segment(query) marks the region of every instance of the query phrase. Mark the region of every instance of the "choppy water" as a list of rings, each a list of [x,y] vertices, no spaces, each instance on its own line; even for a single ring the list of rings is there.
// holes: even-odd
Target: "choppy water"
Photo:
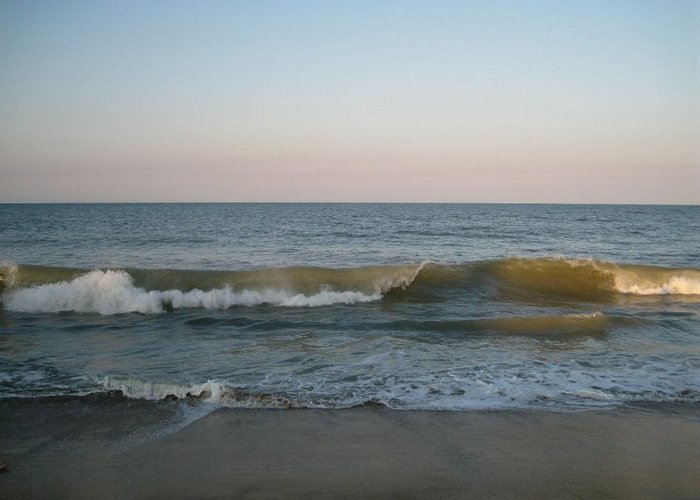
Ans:
[[[561,409],[618,405],[630,401],[700,401],[700,207],[662,206],[438,205],[377,204],[189,204],[77,205],[0,205],[1,310],[0,315],[0,398],[70,396],[118,390],[130,398],[178,398],[236,407],[308,407],[341,408],[373,401],[398,409],[449,409],[528,407]]]

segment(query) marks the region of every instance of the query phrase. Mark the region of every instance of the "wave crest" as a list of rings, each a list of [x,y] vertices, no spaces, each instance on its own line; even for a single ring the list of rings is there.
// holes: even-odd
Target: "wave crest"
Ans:
[[[228,286],[207,291],[196,289],[184,292],[179,290],[148,291],[134,285],[132,277],[126,271],[96,270],[68,281],[12,290],[5,300],[5,308],[20,312],[55,312],[70,311],[108,315],[123,313],[135,313],[152,314],[161,313],[171,309],[190,308],[225,309],[236,305],[251,306],[266,304],[282,306],[310,307],[337,304],[349,304],[374,301],[381,298],[380,294],[370,295],[355,291],[334,291],[322,288],[317,294],[307,295],[272,289],[235,291]]]
[[[253,306],[266,304],[278,306],[307,307],[370,302],[379,300],[388,295],[393,300],[429,301],[451,290],[466,290],[470,293],[484,293],[488,299],[609,302],[622,295],[677,295],[693,301],[700,297],[700,270],[610,263],[592,260],[510,258],[500,260],[452,265],[429,264],[394,266],[368,266],[353,268],[330,268],[300,267],[238,271],[159,270],[136,269],[91,271],[66,268],[19,265],[0,267],[0,280],[5,289],[1,297],[7,309],[23,312],[58,312],[62,311],[93,312],[107,315],[134,312],[150,314],[183,308],[224,309],[235,306]],[[501,295],[493,295],[494,287]]]
[[[502,288],[553,297],[597,301],[609,300],[616,294],[639,295],[700,295],[700,270],[694,269],[670,268],[654,266],[617,264],[592,260],[580,260],[550,258],[532,259],[512,258],[499,261],[485,263],[484,268],[487,274],[497,280]]]

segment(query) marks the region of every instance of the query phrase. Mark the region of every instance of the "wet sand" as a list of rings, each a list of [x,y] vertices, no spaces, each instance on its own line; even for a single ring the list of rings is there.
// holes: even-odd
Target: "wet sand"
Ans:
[[[165,424],[175,425],[179,417],[166,403],[147,406],[132,402],[96,405],[0,405],[0,457],[10,461],[11,472],[0,473],[0,498],[484,498],[700,498],[700,419],[696,408],[665,409],[635,408],[601,412],[557,413],[536,411],[442,412],[394,411],[376,406],[342,410],[218,410],[182,428],[156,438],[152,435]]]

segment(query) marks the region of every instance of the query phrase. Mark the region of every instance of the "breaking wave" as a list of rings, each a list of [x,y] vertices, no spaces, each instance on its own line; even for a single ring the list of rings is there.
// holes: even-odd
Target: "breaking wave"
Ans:
[[[235,291],[228,287],[206,291],[196,289],[188,291],[173,290],[161,291],[147,291],[134,285],[132,277],[125,271],[106,271],[96,270],[75,278],[69,282],[61,282],[14,290],[8,294],[5,305],[8,309],[21,312],[55,312],[68,311],[96,313],[107,315],[136,312],[147,314],[161,313],[172,309],[193,308],[224,309],[239,305],[248,306],[267,304],[282,306],[321,306],[335,304],[348,304],[373,301],[382,298],[379,294],[368,295],[358,291],[335,291],[322,289],[316,294],[308,295],[272,289]]]
[[[578,373],[563,367],[554,367],[544,376],[548,383],[541,383],[509,374],[493,379],[487,374],[473,373],[477,380],[470,384],[467,379],[436,382],[435,380],[418,382],[414,376],[410,382],[392,377],[374,381],[380,383],[354,387],[351,391],[340,387],[326,388],[316,393],[292,387],[239,387],[226,381],[214,380],[189,385],[145,381],[137,379],[105,377],[97,381],[106,395],[113,399],[125,398],[158,401],[185,401],[211,404],[215,406],[252,409],[290,409],[309,408],[332,409],[347,408],[365,405],[384,406],[393,409],[423,409],[440,410],[491,409],[507,407],[548,407],[573,408],[597,407],[634,402],[663,402],[700,403],[700,392],[691,388],[662,389],[644,381],[649,379],[637,374],[630,377],[630,388],[626,390],[605,384],[603,378],[597,381],[602,385],[591,385],[591,381],[600,378],[591,373]],[[557,371],[568,371],[570,380],[556,376]],[[519,367],[518,373],[538,369],[534,366],[529,368]],[[454,388],[455,383],[464,387]],[[471,397],[465,397],[468,391]]]
[[[592,260],[557,259],[552,258],[530,259],[512,258],[483,264],[487,273],[500,281],[502,288],[533,293],[559,298],[568,298],[597,301],[605,301],[615,294],[640,295],[700,295],[700,269],[669,268],[656,266],[617,264]]]
[[[394,300],[420,300],[457,289],[475,293],[496,290],[505,300],[532,300],[540,296],[549,300],[605,302],[623,294],[631,296],[677,295],[692,300],[700,298],[700,270],[638,265],[621,265],[599,261],[546,258],[534,259],[512,258],[455,265],[423,264],[345,268],[300,267],[238,271],[147,270],[141,269],[93,270],[23,265],[0,267],[0,290],[5,290],[0,299],[6,309],[23,312],[52,312],[69,311],[97,313],[107,315],[133,312],[151,314],[186,308],[224,309],[236,306],[268,305],[294,307],[309,307],[372,302],[389,296]],[[549,322],[530,326],[537,329],[546,327]]]
[[[281,393],[277,394],[269,393],[254,393],[241,388],[237,388],[223,382],[210,380],[203,383],[187,385],[147,382],[136,379],[116,379],[107,377],[99,381],[107,393],[118,394],[130,399],[160,400],[171,401],[183,400],[209,403],[219,406],[242,408],[278,408],[282,409],[299,408],[325,408],[334,407],[328,402],[322,403],[317,400],[315,405],[312,398],[308,400]]]

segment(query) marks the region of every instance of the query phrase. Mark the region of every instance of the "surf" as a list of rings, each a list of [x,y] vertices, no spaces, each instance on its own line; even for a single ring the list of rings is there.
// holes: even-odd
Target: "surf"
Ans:
[[[619,264],[588,259],[544,258],[530,259],[512,258],[484,264],[486,272],[500,282],[501,287],[523,290],[552,297],[570,298],[595,301],[605,301],[617,294],[632,295],[700,295],[700,269],[675,268],[645,265]]]
[[[312,307],[360,304],[385,300],[396,301],[429,302],[453,293],[481,294],[498,301],[610,302],[626,296],[679,296],[691,301],[700,300],[700,269],[612,263],[585,259],[543,258],[517,258],[450,264],[423,263],[342,268],[298,267],[221,271],[217,270],[127,269],[87,269],[26,265],[7,265],[0,268],[1,300],[4,308],[11,311],[53,313],[67,311],[108,315],[124,313],[156,314],[186,308],[224,309],[240,306]]]
[[[19,312],[39,312],[52,313],[68,311],[109,315],[129,313],[156,314],[183,308],[225,309],[236,306],[271,305],[293,307],[310,307],[337,304],[349,304],[379,300],[382,295],[350,290],[336,291],[322,287],[315,293],[307,295],[285,289],[268,288],[252,289],[246,288],[236,291],[229,285],[209,290],[193,289],[185,291],[177,289],[149,291],[135,285],[132,276],[125,271],[95,270],[79,276],[71,280],[12,290],[3,302],[7,309]]]

